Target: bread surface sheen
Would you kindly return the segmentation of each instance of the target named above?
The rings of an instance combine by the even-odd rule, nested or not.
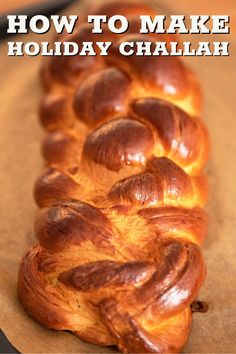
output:
[[[127,0],[102,5],[90,13],[113,15],[121,14],[129,18],[129,31],[123,35],[114,35],[105,28],[102,35],[92,34],[90,24],[80,24],[73,35],[63,34],[60,39],[64,41],[113,41],[109,56],[54,57],[43,63],[41,77],[46,90],[40,106],[40,121],[48,133],[41,148],[46,162],[46,169],[35,183],[34,196],[40,211],[34,226],[38,243],[27,252],[20,265],[18,287],[19,298],[26,311],[39,322],[50,328],[61,330],[69,330],[88,342],[103,345],[115,345],[124,353],[178,353],[188,340],[192,317],[190,305],[196,297],[205,278],[205,265],[200,247],[207,232],[207,217],[203,208],[207,198],[207,185],[203,170],[208,154],[208,135],[205,125],[199,117],[201,110],[201,91],[194,75],[177,57],[132,56],[128,57],[120,55],[118,48],[120,42],[129,40],[142,41],[171,41],[170,35],[139,35],[139,15],[156,15],[157,11],[145,3]]]

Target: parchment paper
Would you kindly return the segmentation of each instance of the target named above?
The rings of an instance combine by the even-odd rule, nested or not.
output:
[[[0,326],[8,338],[17,349],[23,353],[105,353],[116,352],[116,350],[93,346],[81,341],[70,333],[49,330],[34,322],[24,311],[17,300],[16,287],[18,266],[22,256],[29,246],[35,243],[32,226],[35,217],[36,209],[32,196],[33,183],[42,170],[43,162],[40,153],[40,141],[43,134],[37,120],[37,107],[41,92],[38,77],[38,69],[41,57],[6,57],[6,43],[0,46],[0,76],[1,80],[0,109],[0,215],[1,219],[0,234]],[[197,2],[182,0],[167,3],[163,0],[161,3],[172,13],[212,14],[217,13],[231,14],[231,57],[192,57],[187,60],[188,64],[194,68],[203,86],[205,98],[204,118],[211,134],[212,146],[211,158],[207,168],[211,192],[208,207],[210,222],[210,232],[203,249],[208,269],[207,279],[198,298],[209,303],[209,310],[206,314],[195,313],[192,334],[185,349],[185,353],[236,353],[236,308],[235,303],[236,295],[235,276],[236,262],[235,241],[236,219],[236,120],[235,116],[236,86],[236,66],[235,5],[234,1],[210,2],[206,6],[202,0]],[[49,32],[46,36],[29,35],[23,38],[19,37],[15,40],[40,41],[49,40],[51,36]],[[68,13],[79,14],[79,7],[74,6]],[[214,40],[228,40],[223,36],[215,36]],[[199,40],[197,36],[190,39]],[[208,39],[202,36],[200,40]]]

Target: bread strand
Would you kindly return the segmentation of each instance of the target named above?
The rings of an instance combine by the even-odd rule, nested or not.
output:
[[[118,13],[127,16],[130,25],[128,34],[117,37],[106,29],[102,35],[91,34],[91,25],[81,24],[74,35],[62,35],[64,41],[112,41],[113,45],[109,57],[54,57],[44,64],[41,74],[46,91],[40,109],[40,121],[48,132],[42,149],[48,167],[36,182],[34,192],[36,201],[40,209],[35,225],[35,232],[39,243],[30,249],[22,261],[19,272],[18,292],[20,300],[26,311],[38,321],[50,328],[71,331],[88,342],[103,345],[116,345],[122,352],[143,353],[169,353],[179,352],[186,342],[189,335],[192,317],[190,305],[197,295],[205,276],[205,266],[200,247],[207,231],[207,218],[203,207],[206,201],[207,185],[202,169],[207,159],[209,147],[207,131],[202,121],[198,118],[201,108],[201,92],[193,73],[176,57],[124,57],[119,54],[118,48],[120,41],[156,41],[160,37],[155,34],[144,36],[139,34],[137,16],[147,14],[154,16],[156,11],[144,3],[121,1],[103,5],[90,13],[113,15]],[[170,36],[164,35],[163,40],[170,41]]]

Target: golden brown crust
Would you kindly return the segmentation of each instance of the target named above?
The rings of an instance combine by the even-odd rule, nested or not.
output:
[[[83,85],[78,87],[75,93],[74,104],[74,109],[76,114],[79,119],[89,125],[96,125],[101,122],[117,115],[123,110],[130,87],[130,80],[128,76],[121,71],[115,68],[107,68],[91,75],[88,79],[83,82]]]
[[[145,164],[146,158],[153,146],[154,140],[151,130],[142,123],[125,117],[114,120],[112,120],[100,126],[89,135],[86,140],[84,145],[83,154],[84,158],[105,166],[109,169],[116,171],[120,169],[125,165]]]
[[[67,175],[57,170],[52,168],[48,168],[43,175],[42,175],[36,180],[34,188],[34,194],[35,200],[37,204],[40,208],[53,204],[59,200],[67,200],[76,197],[77,193],[79,194],[80,189],[80,185],[69,175]]]
[[[171,154],[171,159],[173,160],[182,166],[187,166],[196,163],[200,170],[205,163],[208,156],[208,135],[205,126],[200,119],[192,119],[186,112],[174,105],[164,100],[151,98],[141,98],[132,102],[131,108],[133,113],[143,120],[150,122],[155,129],[156,133],[160,139],[166,152]]]
[[[125,353],[178,353],[188,339],[192,318],[190,306],[196,297],[205,278],[205,266],[200,247],[207,232],[207,217],[203,208],[207,194],[207,183],[202,171],[208,156],[209,145],[206,127],[199,117],[201,102],[201,91],[193,73],[178,58],[156,57],[121,56],[117,49],[120,42],[128,39],[156,42],[158,35],[137,35],[137,16],[145,14],[155,15],[156,11],[146,4],[123,0],[112,4],[103,4],[93,12],[111,15],[119,13],[129,17],[130,27],[127,34],[115,36],[105,28],[103,35],[91,34],[91,25],[81,24],[73,35],[62,34],[60,39],[81,42],[86,40],[113,41],[109,57],[54,57],[44,63],[41,76],[47,92],[40,105],[40,121],[48,132],[41,148],[48,167],[35,183],[34,194],[40,210],[35,225],[35,233],[39,243],[29,250],[23,259],[19,271],[18,292],[21,303],[36,320],[50,328],[70,330],[81,338],[95,344],[115,345]],[[170,36],[164,36],[166,41],[170,42]]]
[[[207,232],[208,221],[206,212],[200,208],[195,208],[167,207],[154,207],[141,209],[138,214],[145,218],[151,230],[155,230],[157,237],[164,237],[167,235],[173,235],[182,237],[187,235],[190,240],[197,244],[201,244],[206,236]]]
[[[112,231],[112,225],[109,219],[98,209],[88,204],[71,200],[73,201],[62,201],[52,205],[51,207],[42,209],[35,225],[35,234],[42,247],[47,249],[53,252],[59,250],[64,249],[73,245],[81,245],[84,240],[88,240],[98,248],[107,248],[110,252],[112,246],[110,240],[113,236]]]

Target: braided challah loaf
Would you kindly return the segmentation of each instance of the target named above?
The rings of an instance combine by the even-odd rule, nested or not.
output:
[[[191,314],[190,305],[196,297],[205,275],[205,266],[200,247],[207,230],[207,218],[203,208],[207,192],[207,185],[202,170],[208,151],[208,135],[203,122],[197,117],[201,108],[201,96],[199,87],[192,72],[176,57],[126,57],[119,54],[118,44],[130,37],[134,41],[157,41],[157,34],[145,36],[138,34],[138,17],[141,13],[155,15],[155,11],[145,4],[119,1],[119,3],[103,5],[97,10],[97,14],[123,14],[129,19],[130,25],[128,34],[116,36],[107,30],[101,35],[91,34],[91,25],[81,24],[73,35],[63,34],[63,41],[113,41],[110,56],[64,57],[54,57],[44,64],[42,76],[46,91],[40,110],[40,119],[48,133],[43,145],[43,154],[47,162],[47,169],[37,181],[35,187],[35,198],[40,210],[35,226],[38,244],[28,251],[20,266],[18,288],[20,301],[27,311],[39,322],[51,328],[71,331],[86,341],[102,345],[117,345],[121,351],[135,353],[167,353],[178,352],[187,341],[191,325]],[[171,39],[165,36],[167,42]]]

